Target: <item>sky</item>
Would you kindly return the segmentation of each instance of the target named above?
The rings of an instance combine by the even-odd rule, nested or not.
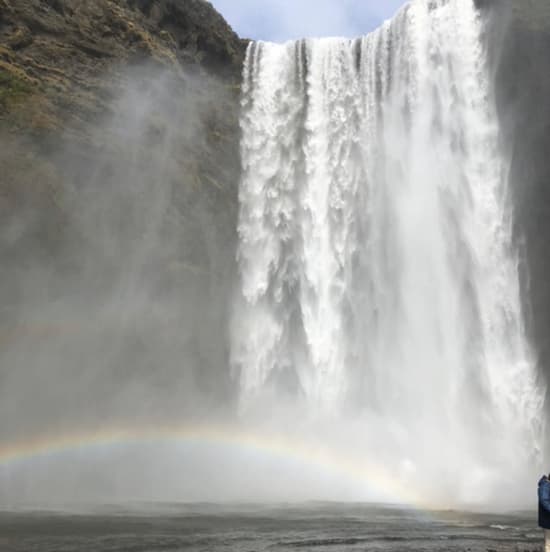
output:
[[[354,37],[364,35],[379,26],[384,20],[390,18],[407,0],[211,0],[212,3],[242,38],[280,42],[304,37],[337,36]]]

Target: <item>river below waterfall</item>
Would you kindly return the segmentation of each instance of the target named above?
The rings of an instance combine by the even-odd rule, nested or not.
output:
[[[24,512],[0,514],[0,547],[3,552],[27,552],[35,550],[42,552],[148,552],[173,551],[200,552],[213,550],[231,552],[291,551],[296,550],[326,552],[384,551],[447,552],[532,552],[540,550],[541,532],[536,527],[534,512],[504,515],[463,513],[453,511],[428,513],[384,507],[360,505],[313,504],[304,506],[269,507],[260,505],[240,507],[206,505],[184,506],[169,505],[121,510],[114,508],[77,515]]]

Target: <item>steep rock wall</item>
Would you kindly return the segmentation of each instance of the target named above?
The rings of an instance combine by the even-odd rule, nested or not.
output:
[[[206,410],[222,408],[232,398],[232,385],[225,362],[228,299],[234,275],[238,183],[240,170],[238,116],[242,58],[246,46],[207,1],[197,0],[0,0],[0,315],[0,417],[14,419],[13,397],[26,396],[37,408],[4,432],[35,431],[37,418],[47,427],[60,422],[64,412],[79,412],[80,423],[95,423],[98,411],[104,417],[147,416],[160,411],[180,417],[198,409],[193,400]]]
[[[510,179],[513,198],[517,242],[522,254],[521,273],[529,332],[533,341],[541,374],[546,381],[550,381],[550,163],[550,55],[550,5],[544,0],[523,0],[519,2],[503,0],[484,3],[492,20],[491,44],[494,58],[496,91],[502,125],[504,144],[510,159]]]

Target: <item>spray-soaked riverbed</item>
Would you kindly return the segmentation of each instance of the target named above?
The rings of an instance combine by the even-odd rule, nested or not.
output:
[[[0,514],[0,547],[3,552],[15,552],[37,550],[44,552],[82,552],[125,551],[140,552],[220,550],[246,552],[274,550],[359,551],[458,551],[485,552],[490,550],[507,551],[532,551],[540,549],[540,531],[535,528],[535,514],[498,515],[449,512],[429,514],[388,508],[316,504],[302,507],[220,507],[207,505],[195,506],[166,506],[129,510],[106,509],[94,514],[73,515],[28,513]]]

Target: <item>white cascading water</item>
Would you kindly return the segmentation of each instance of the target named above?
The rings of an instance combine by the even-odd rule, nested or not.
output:
[[[358,40],[336,39],[307,40],[283,44],[251,43],[245,61],[241,123],[243,176],[240,189],[239,258],[242,283],[233,321],[232,365],[240,380],[242,412],[258,412],[284,399],[303,406],[309,420],[352,421],[361,428],[359,439],[382,463],[404,470],[427,488],[437,475],[459,482],[445,487],[461,500],[487,499],[488,487],[502,488],[499,480],[517,478],[536,465],[542,397],[522,319],[517,256],[512,243],[512,224],[507,192],[507,164],[499,147],[499,129],[482,40],[483,23],[472,0],[415,0],[374,33]]]

